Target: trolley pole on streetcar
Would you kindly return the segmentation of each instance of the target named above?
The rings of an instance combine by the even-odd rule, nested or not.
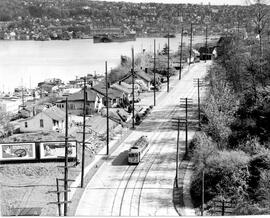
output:
[[[86,118],[86,77],[84,77],[84,87],[83,92],[84,97],[83,110],[83,130],[82,134],[83,132],[82,147],[82,161],[81,178],[81,188],[83,188],[84,184],[84,175],[85,159],[85,133],[86,135],[85,130],[86,122],[85,124]]]
[[[106,118],[107,124],[107,136],[106,140],[107,146],[107,150],[106,154],[109,155],[109,107],[108,92],[108,82],[107,67],[107,60],[105,63],[105,74],[106,90],[106,106],[107,114]]]
[[[154,38],[154,106],[156,106],[156,41]]]
[[[135,92],[134,91],[134,49],[132,46],[132,70],[131,68],[132,74],[132,128],[135,129],[135,125],[134,121],[135,117],[134,113],[135,111],[134,98],[135,100],[134,96]]]
[[[180,53],[180,63],[179,76],[179,80],[181,80],[182,68],[182,54],[183,40],[183,28],[182,26],[181,33],[181,38]]]

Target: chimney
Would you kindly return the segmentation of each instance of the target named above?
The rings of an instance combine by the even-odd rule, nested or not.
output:
[[[145,68],[145,73],[148,73],[148,68]]]
[[[119,81],[119,85],[121,85],[121,81]]]

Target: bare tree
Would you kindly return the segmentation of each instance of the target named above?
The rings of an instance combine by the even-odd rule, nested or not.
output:
[[[263,54],[262,41],[262,37],[265,32],[266,26],[269,20],[269,14],[265,3],[267,2],[264,0],[255,0],[255,17],[253,21],[255,23],[256,27],[256,32],[257,32],[259,36],[260,50],[260,57],[261,59]]]

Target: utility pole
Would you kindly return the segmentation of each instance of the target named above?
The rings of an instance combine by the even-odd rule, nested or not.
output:
[[[181,33],[181,38],[180,53],[180,63],[179,76],[179,80],[181,80],[182,68],[182,55],[183,41],[183,28],[182,26]]]
[[[167,92],[169,92],[169,79],[170,75],[169,68],[169,61],[170,55],[169,54],[170,50],[170,46],[169,42],[170,44],[169,36],[169,32],[168,35],[168,59],[167,66],[168,64],[167,69],[168,67],[167,72]]]
[[[106,115],[107,123],[107,141],[106,139],[107,145],[107,153],[105,154],[109,155],[109,107],[108,92],[108,82],[107,67],[107,60],[105,63],[105,74],[106,90],[106,101],[107,117]]]
[[[200,130],[201,126],[200,119],[201,121],[200,114],[200,80],[199,77],[197,81],[198,91],[198,116],[199,128]]]
[[[66,98],[66,109],[65,126],[65,158],[64,175],[64,191],[65,189],[64,196],[64,216],[67,216],[68,192],[68,98]]]
[[[204,167],[202,170],[202,199],[201,212],[201,216],[203,216],[204,210]]]
[[[205,48],[206,52],[205,59],[205,63],[207,61],[208,53],[208,40],[207,42],[208,38],[208,27],[206,24],[206,36],[205,41],[206,39],[205,44]]]
[[[186,135],[185,146],[185,153],[187,156],[188,152],[188,100],[189,99],[185,98],[186,104],[186,115],[185,130]]]
[[[56,179],[56,183],[57,191],[56,189],[57,193],[57,202],[60,202],[60,194],[59,185],[59,181],[57,177]],[[61,203],[57,204],[58,208],[58,213],[60,217],[61,215],[61,204],[59,204]]]
[[[197,78],[198,79],[193,79],[193,86],[196,87],[197,87],[198,103],[198,121],[199,131],[201,128],[201,124],[200,120],[201,121],[200,106],[200,87],[205,86],[205,82],[201,79]]]
[[[193,33],[193,25],[191,22],[191,27],[190,40],[190,53],[189,57],[190,55],[189,60],[189,66],[191,63],[192,51],[192,47]]]
[[[131,68],[132,74],[132,109],[133,107],[132,112],[132,128],[135,129],[135,125],[134,121],[135,117],[134,113],[135,109],[134,102],[134,93],[135,95],[134,88],[134,49],[132,46],[132,70]]]
[[[84,96],[83,113],[83,139],[82,144],[83,142],[82,151],[82,161],[81,178],[81,188],[83,188],[84,184],[84,173],[85,157],[85,129],[86,123],[85,125],[86,115],[86,77],[84,77],[84,91],[83,89]]]
[[[179,165],[178,167],[179,163],[178,164],[179,160],[179,142],[180,126],[180,118],[178,118],[178,126],[177,124],[178,128],[177,126],[178,131],[177,136],[177,145],[176,160],[176,188],[178,188],[178,169]]]
[[[156,106],[156,41],[154,38],[154,106]]]
[[[188,98],[180,98],[180,103],[181,105],[185,105],[185,155],[188,155],[188,108],[191,104],[192,106],[192,99]]]

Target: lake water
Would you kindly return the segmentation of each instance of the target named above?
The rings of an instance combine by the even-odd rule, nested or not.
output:
[[[33,88],[37,86],[37,83],[43,81],[48,78],[59,78],[66,82],[76,78],[76,76],[83,76],[89,73],[105,74],[105,61],[108,61],[108,70],[117,66],[120,62],[120,56],[123,55],[131,56],[131,48],[134,47],[135,56],[144,49],[147,51],[153,51],[154,38],[137,38],[136,41],[123,42],[119,43],[100,43],[94,44],[92,39],[73,40],[63,41],[12,41],[0,40],[0,91],[13,91],[15,87],[23,85],[29,88]],[[180,36],[170,39],[170,46],[171,50],[176,51],[180,43]],[[156,38],[156,49],[162,49],[167,42],[167,38]],[[193,43],[202,42],[204,41],[204,37],[196,36]],[[189,41],[189,37],[184,37],[184,42],[188,45]]]

